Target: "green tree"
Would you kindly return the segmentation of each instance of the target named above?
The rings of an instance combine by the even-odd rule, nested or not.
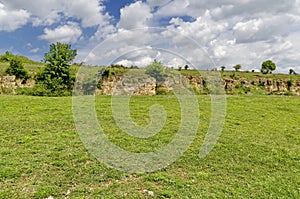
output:
[[[184,68],[186,69],[184,70],[186,70],[190,69],[189,68],[188,64],[187,66],[186,64]]]
[[[6,74],[11,75],[17,76],[16,77],[17,79],[21,79],[26,80],[30,78],[30,77],[27,70],[24,68],[23,63],[19,60],[15,59],[11,59],[10,61],[10,65],[9,66],[6,70]]]
[[[226,66],[225,68],[225,66],[221,66],[221,71],[225,71]]]
[[[50,51],[44,54],[44,62],[46,63],[46,67],[36,76],[36,80],[39,84],[43,84],[48,90],[54,91],[58,91],[71,90],[73,86],[74,78],[71,77],[70,70],[71,63],[77,55],[77,51],[71,49],[71,45],[67,44],[59,43],[50,45]]]
[[[269,60],[268,60],[264,62],[263,61],[261,71],[263,74],[267,74],[272,73],[272,71],[276,70],[276,65],[273,61]]]
[[[294,69],[290,69],[289,72],[290,75],[294,75],[292,74],[296,75],[297,74]]]
[[[236,70],[234,71],[239,71],[242,67],[239,63],[237,66],[236,64],[233,68]]]
[[[165,71],[165,67],[161,64],[163,63],[156,61],[158,60],[154,60],[154,62],[150,65],[146,67],[146,74],[150,75],[150,76],[155,78],[157,82],[162,82],[166,76]]]

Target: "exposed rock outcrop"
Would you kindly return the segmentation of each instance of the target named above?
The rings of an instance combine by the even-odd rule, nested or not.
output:
[[[96,95],[154,95],[164,93],[173,91],[174,86],[177,85],[183,86],[189,89],[196,91],[196,93],[209,93],[213,89],[214,85],[221,85],[221,89],[225,90],[227,94],[250,94],[254,92],[260,93],[282,95],[295,95],[300,96],[300,81],[295,78],[292,80],[288,79],[270,78],[255,77],[250,80],[245,78],[217,78],[214,80],[210,80],[199,75],[181,75],[178,73],[172,75],[174,76],[167,77],[161,82],[157,82],[155,78],[151,77],[139,70],[133,70],[119,76],[113,75],[105,77],[98,83],[98,88],[95,92]],[[25,82],[16,78],[15,76],[0,76],[0,94],[16,94],[17,88],[30,88],[34,86],[35,82],[32,78]]]
[[[18,79],[17,80],[15,76],[0,76],[0,94],[16,94],[16,90],[19,88],[29,88],[34,86],[35,82],[33,79],[29,79],[26,81]]]

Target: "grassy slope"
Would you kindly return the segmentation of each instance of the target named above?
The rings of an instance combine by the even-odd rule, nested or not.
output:
[[[300,117],[300,99],[296,97],[261,96],[249,97],[230,96],[228,100],[227,119],[225,127],[217,145],[206,158],[200,160],[197,156],[205,133],[208,127],[210,100],[204,96],[199,97],[201,113],[201,123],[198,136],[185,155],[167,168],[150,174],[137,174],[133,175],[107,168],[86,151],[75,130],[71,107],[71,98],[44,98],[20,96],[0,96],[0,120],[1,124],[0,133],[0,198],[45,198],[51,195],[58,198],[63,198],[69,189],[69,198],[129,198],[137,198],[150,197],[142,191],[146,189],[154,192],[154,198],[201,198],[230,197],[239,198],[243,197],[264,198],[276,197],[281,198],[300,198],[300,180],[299,176],[300,168],[300,129],[299,125]],[[127,150],[134,151],[146,151],[156,148],[157,144],[151,144],[156,140],[162,145],[166,143],[172,139],[172,130],[176,130],[180,113],[175,99],[171,96],[157,96],[153,97],[134,97],[131,102],[132,114],[138,124],[147,124],[147,108],[154,103],[160,103],[165,106],[171,120],[159,135],[155,136],[154,140],[141,142],[121,134],[112,120],[109,97],[97,97],[96,102],[99,119],[110,139]]]
[[[43,63],[24,63],[24,67],[28,70],[29,74],[32,75],[36,73],[42,68],[44,67]],[[0,76],[1,76],[5,75],[5,71],[9,65],[9,63],[7,62],[0,62]]]
[[[237,78],[244,78],[249,80],[250,81],[263,78],[277,79],[286,80],[300,80],[300,75],[296,75],[280,74],[264,74],[257,72],[251,73],[253,72],[248,72],[242,71],[238,72],[232,71],[224,71],[223,73],[220,71],[219,71],[223,78],[229,78],[229,80],[234,73]],[[200,72],[196,70],[182,70],[181,72],[182,74],[191,75],[197,75],[201,74],[201,70]]]

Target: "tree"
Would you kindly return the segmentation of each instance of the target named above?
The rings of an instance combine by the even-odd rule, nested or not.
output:
[[[290,75],[294,75],[292,74],[296,75],[297,74],[294,69],[290,69],[289,72]]]
[[[242,68],[240,64],[236,65],[233,67],[235,70],[236,71],[238,71]]]
[[[187,65],[185,65],[184,69],[185,67],[185,70],[188,70],[189,66]]]
[[[11,75],[17,76],[16,77],[17,79],[21,79],[26,80],[30,78],[30,77],[27,70],[24,67],[21,61],[16,59],[12,59],[11,58],[10,63],[9,67],[5,70],[6,74]]]
[[[155,78],[157,82],[162,82],[166,76],[165,72],[165,68],[164,67],[161,63],[156,60],[154,60],[154,62],[150,65],[146,67],[146,74],[150,75],[150,76]]]
[[[224,71],[226,67],[225,66],[221,66],[221,71]]]
[[[72,61],[73,61],[77,54],[77,50],[72,50],[70,45],[57,42],[56,44],[50,44],[50,51],[44,54],[44,59],[43,61],[47,64],[43,71],[36,75],[36,81],[41,84],[45,84],[46,88],[52,91],[63,90],[71,90],[73,86],[73,81],[75,80],[71,77],[70,70],[70,66]]]
[[[267,74],[272,73],[272,71],[276,70],[276,65],[273,61],[269,60],[268,60],[264,62],[263,61],[261,71],[263,74]]]

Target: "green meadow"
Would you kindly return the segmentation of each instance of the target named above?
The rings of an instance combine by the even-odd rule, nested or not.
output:
[[[198,155],[209,125],[211,112],[210,108],[211,102],[209,96],[198,96],[200,112],[200,124],[196,138],[184,155],[169,166],[155,172],[147,173],[128,173],[111,168],[100,162],[86,150],[75,128],[72,110],[72,97],[53,98],[47,97],[13,96],[0,95],[0,198],[70,198],[247,198],[300,198],[300,98],[283,96],[228,96],[226,121],[221,135],[213,150],[204,158],[200,159]],[[109,140],[125,150],[137,153],[157,150],[172,141],[181,121],[180,114],[180,107],[175,97],[171,95],[148,97],[150,96],[132,97],[130,103],[131,114],[133,121],[142,126],[147,125],[150,121],[148,113],[150,107],[155,104],[163,105],[168,117],[163,129],[156,135],[148,139],[139,139],[131,137],[120,130],[116,124],[112,115],[111,104],[111,96],[99,96],[95,98],[97,117]]]

